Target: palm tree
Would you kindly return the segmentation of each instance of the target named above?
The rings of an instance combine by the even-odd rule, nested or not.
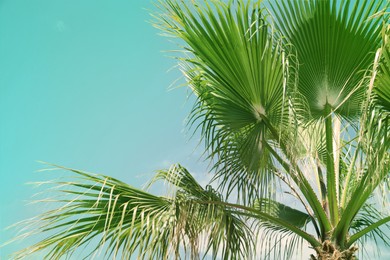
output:
[[[390,241],[386,231],[390,217],[388,209],[390,178],[390,53],[389,1],[296,0],[292,1],[191,1],[165,0],[159,2],[161,13],[156,15],[156,24],[166,35],[178,38],[182,53],[177,56],[189,86],[197,98],[190,117],[191,125],[201,132],[214,177],[210,185],[202,187],[185,168],[177,164],[166,170],[158,171],[150,185],[162,180],[168,183],[170,194],[166,196],[156,196],[110,177],[55,166],[69,171],[78,176],[71,180],[55,182],[62,195],[55,200],[55,208],[28,222],[33,226],[32,233],[45,234],[46,238],[16,254],[17,259],[45,249],[48,260],[71,256],[79,247],[85,247],[91,256],[127,258],[137,253],[141,258],[163,259],[184,256],[197,259],[206,254],[225,259],[290,259],[299,245],[307,245],[316,251],[310,259],[355,259],[358,248],[363,247],[367,240],[382,241],[388,246]]]

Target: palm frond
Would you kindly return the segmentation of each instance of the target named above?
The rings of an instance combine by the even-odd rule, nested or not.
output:
[[[223,187],[227,189],[229,194],[233,189],[238,189],[244,193],[243,198],[251,198],[250,194],[258,194],[259,190],[253,191],[253,187],[267,187],[272,181],[272,175],[268,176],[267,165],[272,163],[267,152],[262,147],[262,142],[270,138],[262,117],[266,117],[275,127],[282,123],[285,103],[286,87],[285,81],[287,55],[283,53],[280,43],[274,38],[257,1],[252,4],[245,1],[231,1],[227,4],[220,1],[205,2],[191,6],[185,2],[171,1],[164,1],[161,5],[169,14],[160,18],[160,28],[174,36],[184,40],[185,44],[184,48],[188,56],[182,59],[189,84],[198,97],[197,105],[193,111],[192,118],[199,121],[194,123],[201,125],[202,133],[212,157],[216,159],[215,169]],[[252,185],[246,185],[249,181],[240,181],[243,179],[251,180]]]
[[[254,208],[260,211],[265,212],[271,215],[287,222],[297,227],[304,228],[311,220],[311,216],[306,213],[296,209],[290,207],[279,202],[269,199],[260,199],[254,204]]]
[[[384,116],[374,103],[369,98],[367,108],[362,119],[360,130],[356,147],[348,168],[348,175],[347,182],[345,186],[349,192],[348,196],[345,192],[343,196],[348,197],[348,200],[342,198],[345,202],[343,214],[334,232],[334,236],[341,240],[345,240],[345,236],[351,223],[361,209],[367,202],[372,194],[376,190],[389,179],[390,165],[390,157],[389,126],[389,119]]]
[[[257,234],[257,246],[259,247],[258,252],[259,250],[258,258],[266,260],[271,259],[297,259],[301,251],[303,246],[308,246],[307,242],[297,235],[288,230],[282,228],[266,222],[260,222],[253,226],[253,228]]]
[[[360,113],[360,106],[364,98],[365,88],[361,83],[365,73],[370,67],[377,49],[381,42],[380,34],[382,21],[380,16],[373,15],[390,5],[384,1],[358,1],[314,0],[308,1],[300,0],[298,1],[269,1],[271,12],[276,21],[276,25],[283,33],[287,42],[292,44],[296,50],[299,69],[298,89],[306,98],[314,118],[326,116],[325,110],[326,104],[330,105],[333,111],[345,117],[352,117]]]
[[[380,64],[378,70],[379,70],[378,74],[375,79],[375,86],[374,90],[378,97],[379,102],[383,107],[386,111],[390,112],[390,25],[387,23],[385,28],[383,30],[383,42],[381,50],[381,57]]]
[[[378,206],[372,203],[366,203],[359,212],[352,223],[350,229],[351,233],[355,234],[361,232],[365,229],[369,228],[369,227],[374,225],[382,220],[386,220],[386,216],[382,212],[378,210]],[[374,241],[376,246],[378,244],[378,240],[383,243],[387,246],[390,246],[390,237],[388,236],[388,232],[390,228],[390,224],[383,221],[381,228],[373,228],[370,232],[364,233],[359,236],[358,244],[363,248],[367,240]],[[351,244],[356,241],[353,234],[351,238],[355,240],[349,242]],[[387,222],[390,221],[389,217],[387,217]]]
[[[300,236],[290,230],[289,229],[266,220],[260,218],[260,220],[254,220],[252,223],[252,228],[257,235],[258,258],[265,259],[291,259],[297,256],[299,250],[303,245],[307,245],[307,242]],[[259,199],[252,207],[260,212],[268,214],[293,226],[301,228],[306,228],[306,226],[311,220],[311,216],[303,212],[273,200],[267,199]]]
[[[79,176],[70,181],[60,181],[56,183],[56,189],[60,196],[56,196],[50,202],[54,203],[56,208],[45,213],[27,223],[33,227],[32,234],[46,233],[47,238],[15,254],[17,259],[27,257],[40,250],[47,250],[46,259],[57,259],[71,256],[79,248],[85,246],[90,251],[87,256],[116,256],[120,251],[123,258],[129,257],[138,248],[143,248],[145,252],[164,258],[168,255],[171,244],[174,229],[170,226],[175,216],[175,210],[173,200],[155,196],[134,188],[118,180],[107,176],[91,174],[77,170],[67,169]],[[97,246],[87,246],[92,241],[97,242]]]
[[[48,237],[14,255],[16,259],[25,258],[38,251],[46,250],[46,259],[58,259],[62,257],[69,257],[84,248],[87,253],[87,258],[99,257],[129,259],[133,254],[137,253],[141,259],[167,259],[173,255],[180,256],[184,252],[194,259],[210,251],[215,257],[220,254],[228,258],[248,258],[252,253],[253,244],[252,233],[245,221],[221,204],[211,204],[207,202],[221,202],[221,196],[209,186],[205,190],[200,186],[184,167],[176,165],[166,171],[160,171],[155,179],[165,179],[175,185],[176,191],[172,197],[160,197],[132,187],[116,179],[102,175],[96,175],[77,170],[62,168],[68,170],[77,175],[72,181],[64,182],[57,182],[56,190],[62,195],[51,200],[55,208],[28,222],[33,229],[20,237],[30,234],[34,235],[44,234]],[[208,243],[201,242],[205,236]],[[89,246],[93,242],[97,246]]]

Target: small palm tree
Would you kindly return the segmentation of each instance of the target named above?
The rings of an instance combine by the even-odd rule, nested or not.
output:
[[[207,254],[225,259],[289,259],[302,242],[316,251],[311,259],[355,259],[358,246],[364,246],[366,240],[382,241],[389,247],[389,238],[385,231],[390,220],[388,205],[390,181],[390,52],[389,1],[377,1],[298,0],[292,1],[184,1],[166,0],[159,3],[162,13],[156,15],[156,25],[168,35],[179,38],[183,53],[177,56],[187,81],[197,99],[190,117],[191,124],[201,131],[214,174],[213,185],[202,187],[185,168],[178,164],[167,170],[158,171],[150,185],[161,179],[170,184],[170,195],[156,196],[110,177],[68,169],[79,177],[70,181],[57,183],[60,191],[65,194],[54,201],[64,204],[30,221],[35,232],[47,234],[43,240],[17,253],[15,258],[22,258],[45,248],[48,260],[72,255],[79,247],[86,246],[91,256],[128,258],[136,253],[140,258],[157,259],[185,256],[195,259]]]

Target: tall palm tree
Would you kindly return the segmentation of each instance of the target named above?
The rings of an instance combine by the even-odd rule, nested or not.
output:
[[[358,246],[363,248],[367,240],[382,241],[388,246],[390,241],[386,231],[390,217],[388,207],[390,180],[390,52],[389,1],[296,0],[292,1],[196,1],[160,0],[159,5],[161,12],[156,17],[156,26],[169,36],[177,37],[183,52],[177,56],[187,81],[197,99],[190,117],[191,124],[201,132],[214,176],[212,185],[202,187],[185,168],[178,164],[166,170],[160,170],[150,184],[163,180],[170,185],[168,196],[156,196],[110,177],[63,168],[74,173],[78,177],[68,181],[57,182],[59,191],[63,194],[54,201],[64,204],[29,221],[34,232],[48,234],[41,241],[17,253],[15,257],[20,258],[45,249],[49,260],[70,256],[79,248],[85,246],[91,256],[127,258],[135,254],[143,258],[163,259],[184,256],[197,259],[204,255],[226,259],[290,259],[300,244],[316,250],[311,259],[355,259]]]

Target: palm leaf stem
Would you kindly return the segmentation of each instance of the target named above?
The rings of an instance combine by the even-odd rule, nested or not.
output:
[[[377,172],[375,165],[369,165],[367,170],[363,177],[360,181],[360,185],[357,187],[352,195],[353,200],[350,200],[345,210],[343,215],[335,228],[333,235],[333,238],[337,238],[341,246],[345,244],[346,236],[351,223],[358,212],[370,196],[375,188],[382,182],[386,175],[374,177],[373,175]],[[382,147],[380,150],[387,149]]]
[[[325,123],[327,159],[327,194],[330,217],[332,225],[336,227],[339,217],[338,210],[338,206],[336,192],[336,177],[334,160],[333,149],[333,132],[331,110],[331,106],[327,103],[325,107]]]
[[[341,195],[340,207],[343,211],[345,208],[347,194],[349,191],[350,180],[354,171],[353,169],[354,169],[358,155],[359,146],[357,149],[356,149],[350,164],[348,170],[346,177],[345,177],[343,189]],[[358,145],[360,146],[360,142]]]
[[[310,234],[297,227],[269,214],[263,212],[250,207],[245,206],[238,204],[231,203],[219,201],[199,201],[199,203],[204,204],[208,204],[221,205],[227,207],[244,210],[248,212],[234,211],[234,213],[246,216],[254,217],[255,218],[265,220],[275,225],[280,226],[287,229],[303,238],[308,242],[315,248],[321,246],[321,243],[314,237]]]
[[[317,235],[319,237],[321,237],[321,234],[317,223],[315,219],[314,215],[312,211],[300,195],[296,190],[286,178],[286,177],[281,174],[280,172],[275,169],[273,170],[274,174],[282,180],[291,190],[293,194],[301,203],[305,208],[306,212],[307,212],[311,219]]]
[[[349,248],[355,242],[360,238],[366,234],[372,231],[382,225],[385,224],[390,221],[390,216],[389,216],[382,219],[367,227],[351,236],[347,243],[346,247]]]
[[[359,204],[363,204],[366,200],[366,198],[363,198],[363,194],[357,197],[353,196],[352,195],[353,200],[349,203],[344,212],[342,216],[333,233],[333,239],[336,239],[338,244],[343,248],[344,248],[346,239],[346,236],[350,227],[350,224],[356,215],[356,213],[360,208]],[[359,203],[357,202],[362,201],[363,203]]]
[[[283,167],[299,188],[313,210],[320,221],[321,233],[323,238],[332,228],[329,220],[322,206],[317,197],[317,196],[304,175],[301,171],[299,167],[295,167],[294,171],[287,162],[283,160],[279,154],[266,142],[264,142],[264,145],[272,154]],[[281,148],[286,156],[290,161],[290,162],[294,162],[293,156],[290,155],[286,146],[280,138],[278,133],[266,117],[262,115],[261,117],[264,122],[274,137],[278,142]],[[296,171],[297,175],[293,173]]]
[[[308,202],[314,212],[315,216],[321,220],[317,223],[320,225],[321,232],[321,236],[324,240],[326,235],[331,229],[331,225],[329,220],[324,210],[315,193],[312,188],[306,188],[304,184],[309,185],[309,184],[305,177],[300,172],[301,178],[298,178],[290,168],[289,164],[285,162],[275,150],[265,142],[264,145],[279,162],[285,169],[300,189],[305,198]]]
[[[339,206],[340,194],[340,163],[341,143],[341,131],[342,133],[341,126],[341,119],[340,117],[336,115],[333,119],[333,130],[332,128],[333,134],[333,153],[335,173],[335,185],[337,202],[337,206]]]
[[[365,190],[366,181],[368,177],[373,177],[369,174],[365,174],[362,179],[358,188],[354,192],[351,197],[355,198],[353,201],[350,201],[344,211],[349,213],[343,215],[339,223],[335,229],[334,236],[340,239],[344,239],[345,235],[348,231],[345,223],[350,223],[353,219],[357,212],[364,203],[369,196],[370,192],[366,192],[366,198],[360,199],[362,194]],[[359,138],[358,146],[355,152],[354,157],[350,166],[349,171],[346,177],[345,184],[342,195],[341,200],[341,207],[344,208],[346,201],[346,195],[349,190],[350,180],[353,172],[353,168],[358,155],[360,148],[361,140],[360,140],[365,133],[363,133]],[[367,91],[367,97],[370,97],[374,86],[374,83],[381,54],[381,49],[378,49],[376,53],[373,65],[373,72],[369,83],[369,87]],[[364,103],[363,111],[369,111],[370,99]],[[362,122],[367,121],[367,113],[363,114]],[[372,185],[375,187],[378,185]],[[372,170],[375,172],[375,169]],[[351,209],[354,208],[354,211]]]

